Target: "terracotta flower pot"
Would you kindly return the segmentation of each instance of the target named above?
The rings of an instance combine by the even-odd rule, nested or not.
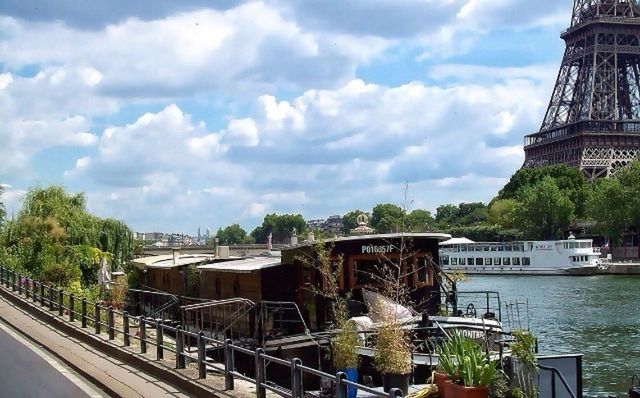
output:
[[[489,392],[488,386],[474,387],[466,387],[462,385],[455,384],[449,381],[447,381],[445,385],[445,394],[450,398],[488,398]]]
[[[448,375],[444,373],[441,373],[435,372],[433,378],[432,383],[437,385],[440,398],[444,398],[446,397],[445,388],[445,384],[449,379]]]

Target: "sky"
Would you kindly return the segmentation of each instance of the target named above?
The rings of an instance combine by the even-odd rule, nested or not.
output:
[[[195,233],[198,227],[214,229],[237,222],[250,231],[269,213],[301,213],[308,220],[388,203],[434,211],[440,204],[490,200],[524,162],[523,136],[539,130],[564,50],[559,34],[569,25],[571,0],[267,0],[263,1],[209,0],[58,0],[4,0],[0,2],[0,184],[5,188],[2,200],[11,212],[18,210],[24,193],[32,187],[60,184],[71,192],[86,192],[88,209],[100,216],[124,220],[133,230]]]

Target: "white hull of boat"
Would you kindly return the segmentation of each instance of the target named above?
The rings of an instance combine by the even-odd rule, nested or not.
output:
[[[448,272],[461,272],[467,274],[490,275],[572,275],[591,275],[595,274],[599,267],[595,266],[568,267],[564,268],[551,268],[547,267],[541,268],[536,268],[530,267],[524,268],[488,267],[480,268],[453,266],[446,266],[442,267],[443,271]]]

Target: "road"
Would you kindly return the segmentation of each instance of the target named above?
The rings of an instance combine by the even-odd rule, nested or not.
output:
[[[80,379],[76,374],[39,348],[0,322],[0,397],[24,397],[37,398],[41,397],[54,398],[74,398],[101,397],[106,396],[95,387]]]

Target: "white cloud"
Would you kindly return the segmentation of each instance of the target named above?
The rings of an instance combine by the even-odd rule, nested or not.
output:
[[[54,64],[75,68],[82,68],[84,81],[91,85],[99,84],[101,92],[119,96],[139,96],[186,95],[214,89],[236,94],[238,89],[253,91],[280,85],[308,87],[312,85],[330,86],[353,77],[357,65],[367,61],[385,49],[385,41],[374,37],[353,39],[343,34],[320,33],[306,31],[295,21],[287,19],[276,10],[263,2],[250,2],[225,11],[205,9],[180,13],[160,19],[147,21],[132,18],[92,31],[73,29],[59,22],[35,23],[0,16],[0,30],[7,32],[0,48],[0,57],[8,68],[15,68],[31,64]],[[53,80],[63,80],[65,69],[61,69]]]

